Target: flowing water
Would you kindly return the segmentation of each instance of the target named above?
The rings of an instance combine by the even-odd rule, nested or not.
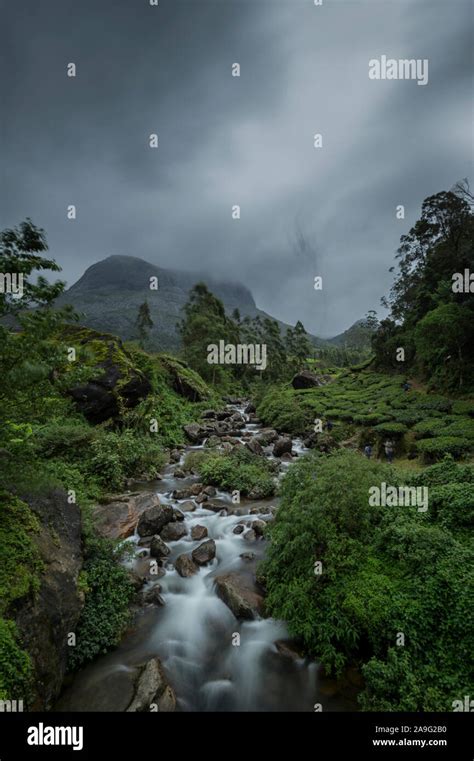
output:
[[[266,541],[262,539],[251,543],[232,531],[238,523],[259,519],[266,521],[272,517],[269,507],[277,504],[276,500],[244,500],[238,505],[233,505],[229,494],[218,492],[213,501],[222,502],[222,511],[216,513],[199,504],[194,512],[184,512],[188,534],[178,541],[166,542],[172,551],[166,562],[166,573],[159,579],[165,606],[147,606],[141,609],[132,631],[128,632],[117,649],[101,657],[75,675],[58,702],[56,710],[85,711],[125,711],[131,700],[138,667],[151,657],[159,656],[177,698],[177,711],[314,711],[314,704],[321,703],[324,710],[354,710],[356,688],[341,688],[332,680],[322,679],[317,663],[300,657],[289,641],[285,623],[269,618],[239,621],[215,592],[215,576],[236,571],[254,583],[256,565],[265,552]],[[216,542],[216,559],[189,578],[181,578],[172,564],[178,555],[190,552],[202,542],[191,540],[191,528],[198,524],[206,527],[210,538]],[[179,507],[180,501],[172,498],[172,492],[199,481],[199,477],[175,478],[174,471],[181,465],[186,453],[202,447],[187,447],[180,462],[168,466],[156,487],[161,502]],[[148,550],[138,546],[138,535],[129,539],[135,546],[137,557],[132,562],[137,571],[149,564]],[[248,422],[236,438],[244,442],[259,432],[258,424]],[[302,455],[305,451],[301,441],[293,440],[293,452]],[[241,558],[242,553],[253,553],[253,558]],[[244,414],[241,405],[232,409]],[[284,461],[281,473],[290,465]],[[272,457],[269,447],[265,456]]]

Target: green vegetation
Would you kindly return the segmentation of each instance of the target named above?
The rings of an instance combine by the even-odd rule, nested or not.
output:
[[[50,305],[65,287],[61,282],[51,284],[40,276],[34,284],[31,275],[36,270],[59,271],[55,263],[42,257],[47,248],[44,232],[27,220],[17,228],[0,233],[0,272],[24,274],[24,297],[18,300],[6,292],[0,294],[0,371],[3,379],[0,394],[0,452],[3,488],[0,498],[0,698],[28,697],[28,687],[34,679],[34,666],[21,644],[21,634],[13,622],[14,609],[39,589],[44,571],[40,548],[35,539],[40,524],[20,495],[46,496],[54,486],[74,490],[83,514],[84,569],[80,582],[86,599],[77,630],[77,647],[71,649],[70,668],[76,668],[117,643],[127,623],[132,592],[127,573],[120,564],[121,554],[112,542],[96,539],[88,517],[90,505],[105,491],[123,490],[129,477],[154,478],[167,460],[165,448],[184,441],[183,424],[199,419],[202,409],[217,398],[202,379],[183,362],[167,356],[149,355],[133,344],[125,346],[116,337],[74,325],[75,317],[69,309],[53,310]],[[146,329],[146,314],[142,314],[142,331]]]
[[[356,453],[340,452],[329,455],[312,455],[302,459],[286,474],[282,488],[282,503],[270,532],[271,542],[263,568],[268,592],[267,603],[270,613],[287,621],[292,634],[302,639],[308,651],[321,660],[327,669],[340,674],[347,663],[360,663],[366,684],[360,702],[365,710],[450,711],[452,700],[470,692],[468,677],[474,646],[473,630],[469,615],[469,597],[472,592],[472,547],[458,528],[464,527],[472,514],[472,496],[466,504],[464,497],[473,492],[474,468],[448,461],[411,477],[387,466],[366,460]],[[369,488],[382,482],[393,484],[433,485],[433,508],[422,514],[414,507],[368,507]],[[315,561],[322,561],[322,575],[314,573]],[[400,633],[405,637],[405,645],[396,644]]]
[[[198,470],[204,482],[228,491],[239,490],[242,495],[258,499],[273,495],[275,491],[275,485],[271,463],[266,459],[254,454],[243,447],[235,447],[229,454],[211,453],[204,456],[200,461],[192,463]]]

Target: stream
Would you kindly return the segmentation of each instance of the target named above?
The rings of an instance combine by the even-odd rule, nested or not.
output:
[[[317,663],[301,656],[289,638],[285,623],[274,619],[258,617],[253,620],[238,620],[216,592],[215,582],[216,576],[236,572],[254,586],[256,566],[264,554],[267,541],[260,537],[250,541],[233,531],[238,524],[270,520],[279,498],[259,500],[241,499],[240,504],[233,504],[229,493],[217,491],[212,500],[214,510],[207,509],[205,502],[183,513],[187,534],[176,541],[166,541],[171,551],[164,564],[165,572],[158,580],[164,605],[143,605],[117,648],[97,659],[68,679],[54,711],[125,711],[132,699],[139,665],[156,656],[160,658],[167,678],[176,695],[176,711],[314,711],[314,705],[320,703],[325,711],[357,710],[356,698],[357,687],[345,681],[343,686],[323,676]],[[191,539],[191,529],[197,525],[207,527],[208,537],[216,543],[216,557],[192,576],[183,579],[174,568],[174,562],[179,555],[190,552],[203,542]],[[147,491],[152,486],[160,496],[160,502],[178,508],[190,499],[173,499],[173,493],[200,481],[199,476],[175,477],[174,472],[181,467],[187,453],[202,448],[202,444],[182,449],[180,462],[170,463],[164,470],[162,480],[146,484]],[[258,421],[250,422],[244,411],[246,404],[227,406],[245,417],[245,427],[232,437],[244,443],[258,434],[261,427]],[[149,564],[149,551],[139,545],[140,536],[136,534],[128,540],[134,545],[135,555],[128,564],[137,570]],[[302,455],[306,451],[300,439],[293,439],[293,455]],[[290,462],[282,461],[278,478],[284,473]],[[264,450],[265,456],[273,458],[271,445]],[[220,502],[223,509],[215,511]]]

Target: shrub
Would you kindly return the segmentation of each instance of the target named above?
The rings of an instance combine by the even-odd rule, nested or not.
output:
[[[17,628],[14,622],[0,617],[0,700],[23,700],[27,703],[32,688],[33,672],[30,656],[20,647]]]
[[[405,434],[408,430],[405,424],[394,421],[392,422],[385,422],[375,426],[374,429],[376,432],[382,436],[401,436]]]
[[[88,542],[88,556],[84,564],[82,576],[82,583],[86,590],[85,603],[76,630],[76,646],[69,651],[69,668],[75,670],[99,654],[105,652],[118,644],[130,619],[129,604],[133,596],[133,589],[126,569],[118,564],[119,556],[112,543],[104,539],[95,539]]]
[[[199,464],[201,477],[207,483],[229,491],[238,490],[244,495],[252,494],[253,498],[262,498],[273,495],[275,491],[275,484],[270,465],[264,458],[256,456],[243,448],[235,449],[230,454],[211,454]]]
[[[472,449],[472,442],[465,438],[450,436],[439,436],[434,438],[418,441],[416,445],[417,450],[423,457],[425,462],[429,462],[442,459],[445,455],[450,454],[457,460]]]

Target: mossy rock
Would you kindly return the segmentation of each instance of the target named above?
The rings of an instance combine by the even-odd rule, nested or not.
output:
[[[176,393],[192,402],[199,402],[210,399],[212,394],[209,388],[199,375],[194,371],[184,362],[168,355],[160,355],[160,361],[169,374],[172,388]]]
[[[73,400],[78,410],[92,423],[97,424],[109,419],[119,418],[125,410],[134,407],[152,391],[152,383],[143,371],[135,367],[131,357],[120,340],[112,335],[78,327],[71,326],[61,336],[62,340],[70,342],[70,346],[76,348],[77,360],[71,363],[61,379],[62,388]]]

